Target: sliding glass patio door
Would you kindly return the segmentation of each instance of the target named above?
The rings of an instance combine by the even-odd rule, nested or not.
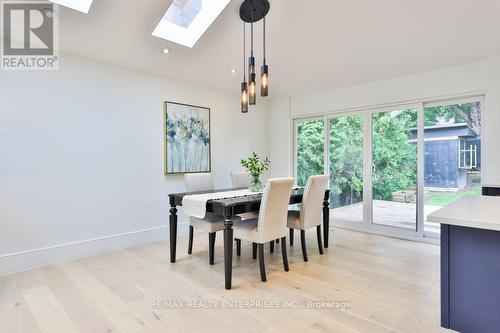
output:
[[[331,114],[313,118],[294,120],[295,156],[294,162],[297,185],[304,186],[309,176],[320,174],[329,175],[330,199],[330,225],[340,227],[418,240],[439,238],[439,226],[427,221],[426,216],[437,209],[466,195],[479,195],[481,187],[481,96],[462,99],[412,104]]]
[[[436,239],[440,237],[440,224],[427,221],[427,216],[433,212],[465,196],[481,196],[481,161],[482,107],[481,98],[473,98],[427,103],[424,106],[425,125],[424,123],[425,141],[424,200],[424,237]]]
[[[419,107],[411,105],[394,109],[376,110],[367,110],[363,112],[343,114],[325,117],[328,131],[326,137],[328,147],[325,156],[326,165],[325,170],[330,177],[330,204],[332,225],[363,230],[373,230],[386,234],[416,237],[418,230],[418,162],[418,136]]]
[[[330,177],[330,206],[331,210],[330,217],[337,223],[342,223],[360,227],[364,220],[364,117],[361,113],[353,115],[348,115],[332,117],[327,119],[328,129],[328,173]]]
[[[418,175],[417,170],[418,124],[418,113],[416,108],[399,108],[395,110],[371,112],[371,161],[372,169],[370,174],[371,182],[371,220],[374,227],[383,226],[395,229],[405,229],[417,232]]]

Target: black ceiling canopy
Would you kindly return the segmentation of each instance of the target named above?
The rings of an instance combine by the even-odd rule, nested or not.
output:
[[[268,0],[244,0],[240,7],[240,18],[245,22],[250,23],[259,21],[267,15],[270,9],[270,4]]]

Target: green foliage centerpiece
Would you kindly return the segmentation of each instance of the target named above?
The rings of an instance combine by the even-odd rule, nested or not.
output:
[[[248,159],[242,159],[240,163],[247,171],[252,177],[250,186],[250,190],[256,192],[262,191],[263,187],[264,187],[259,178],[261,174],[265,171],[269,169],[270,161],[267,156],[261,162],[261,158],[254,152],[253,152]]]

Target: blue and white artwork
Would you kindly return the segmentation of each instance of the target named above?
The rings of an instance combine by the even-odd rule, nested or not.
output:
[[[166,102],[165,111],[165,132],[166,136],[165,149],[165,158],[166,174],[183,173],[191,173],[210,172],[210,109],[201,107],[170,102]]]

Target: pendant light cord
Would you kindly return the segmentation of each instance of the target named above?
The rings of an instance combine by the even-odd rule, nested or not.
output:
[[[252,15],[251,30],[251,55],[253,58],[254,53],[253,55],[253,48],[254,50],[253,45],[253,13]]]
[[[244,78],[244,82],[246,82],[246,68],[245,70],[246,64],[246,26],[244,21],[243,24],[243,36],[244,34],[243,41],[244,46],[243,49],[243,68]]]
[[[266,19],[264,15],[263,22],[263,58],[264,66],[266,63]]]

